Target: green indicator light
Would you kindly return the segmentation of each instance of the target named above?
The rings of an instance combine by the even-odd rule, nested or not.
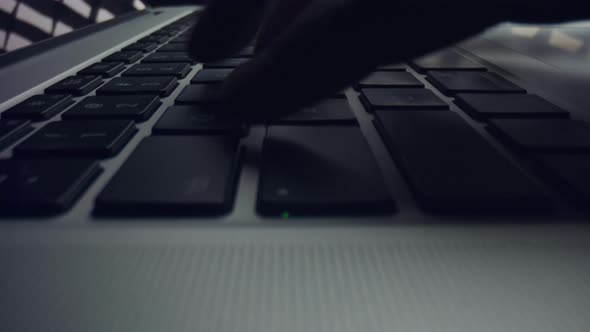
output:
[[[281,217],[284,219],[288,219],[290,215],[289,216],[289,212],[285,211],[283,213],[282,211]]]

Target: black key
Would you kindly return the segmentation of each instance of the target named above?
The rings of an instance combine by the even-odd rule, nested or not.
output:
[[[142,62],[145,63],[169,63],[173,62],[194,63],[194,60],[186,53],[182,53],[164,52],[162,53],[154,53],[147,56]]]
[[[108,214],[112,215],[123,214],[152,216],[158,214],[185,215],[217,214],[231,210],[239,167],[239,146],[237,137],[225,136],[152,136],[144,139],[97,198],[96,206],[98,214]]]
[[[184,88],[184,89],[177,98],[175,102],[177,104],[208,104],[217,102],[219,100],[219,96],[222,86],[221,84],[192,84]]]
[[[65,119],[121,119],[134,120],[140,122],[149,119],[161,104],[160,100],[157,96],[149,95],[145,96],[139,95],[128,95],[124,96],[91,96],[86,98],[80,102],[61,116]]]
[[[365,88],[419,88],[423,87],[423,84],[411,74],[406,72],[382,71],[378,71],[372,73],[368,76],[362,80],[356,85],[356,89]]]
[[[355,116],[347,100],[345,99],[326,99],[312,106],[308,107],[277,120],[272,121],[272,123],[277,124],[304,125],[326,125],[328,124],[343,125],[349,124],[354,125],[358,124]]]
[[[30,132],[33,128],[29,125],[30,123],[29,121],[16,119],[12,120],[6,119],[2,119],[0,122],[0,150],[11,144],[25,135]]]
[[[590,152],[590,125],[583,122],[566,119],[506,119],[504,120],[494,120],[489,122],[488,130],[495,136],[516,148],[533,152]]]
[[[170,44],[179,43],[186,44],[184,43],[189,43],[191,40],[191,36],[189,35],[182,35],[182,34],[178,36],[173,38],[169,41]]]
[[[247,133],[248,127],[236,121],[227,118],[221,117],[219,113],[199,106],[173,106],[168,109],[152,129],[154,134],[179,135],[223,134],[229,134],[244,135]]]
[[[378,214],[392,212],[395,208],[394,203],[384,184],[382,176],[364,136],[358,127],[350,126],[316,127],[312,126],[270,126],[263,146],[262,165],[258,195],[258,210],[264,214]]]
[[[150,36],[160,37],[164,37],[169,38],[177,34],[174,32],[160,30],[151,34]]]
[[[28,119],[34,121],[43,121],[49,119],[66,108],[73,103],[71,96],[67,95],[38,95],[31,97],[8,110],[2,113],[2,119]]]
[[[202,84],[211,83],[222,83],[226,78],[234,69],[202,69],[192,78],[191,82],[192,84],[199,83],[204,83]]]
[[[442,71],[433,71],[428,73],[428,81],[446,95],[453,95],[459,93],[525,93],[525,90],[511,82],[494,73],[488,72]]]
[[[158,46],[158,44],[153,42],[138,42],[133,44],[132,44],[124,48],[123,47],[123,51],[139,51],[145,53],[151,52],[151,51],[155,50]]]
[[[141,63],[133,66],[122,74],[124,76],[175,76],[178,78],[183,78],[191,71],[191,67],[189,63]]]
[[[458,94],[454,102],[473,117],[480,120],[484,120],[490,118],[551,118],[568,117],[569,113],[558,107],[535,95],[521,94]]]
[[[101,169],[96,161],[80,159],[39,159],[35,160],[0,160],[0,214],[6,216],[24,215],[31,216],[48,216],[63,212],[69,209],[72,205],[87,188],[101,171]]]
[[[453,50],[445,50],[414,60],[411,64],[414,69],[419,72],[425,73],[426,71],[443,70],[470,71],[486,71],[485,67]]]
[[[448,105],[431,91],[426,89],[404,89],[382,88],[364,88],[360,97],[367,111],[371,112],[377,109],[405,110],[428,109],[448,109]]]
[[[535,184],[497,151],[478,133],[465,122],[460,116],[453,112],[422,111],[408,112],[392,112],[376,111],[376,125],[421,206],[428,211],[437,212],[467,213],[482,212],[493,214],[507,214],[528,211],[535,212],[547,207],[546,197]]]
[[[378,68],[379,71],[406,71],[406,66],[403,64],[390,64],[386,65],[383,65],[379,67]]]
[[[249,61],[251,59],[247,58],[229,58],[231,59],[227,59],[215,62],[204,63],[203,66],[205,68],[234,68],[239,66]]]
[[[115,52],[102,60],[104,62],[120,62],[131,63],[135,62],[140,59],[141,59],[142,55],[142,52],[138,51],[118,51],[120,52]]]
[[[97,94],[106,95],[151,94],[161,95],[162,97],[170,95],[172,92],[178,85],[175,77],[162,76],[158,77],[154,76],[148,77],[118,77],[113,79],[97,91]]]
[[[49,94],[70,94],[78,96],[86,94],[90,92],[102,84],[103,81],[101,80],[100,76],[70,76],[51,86],[44,90]]]
[[[154,43],[160,44],[165,43],[168,39],[168,37],[166,36],[152,36],[150,35],[139,40],[139,42]]]
[[[125,67],[123,62],[112,62],[108,63],[96,63],[78,72],[79,75],[99,75],[105,77],[112,77],[123,71]]]
[[[189,50],[189,44],[187,43],[169,43],[160,47],[156,52],[188,52]]]
[[[94,120],[92,121],[67,121],[53,122],[48,124],[15,148],[14,152],[19,156],[64,156],[81,157],[85,156],[96,157],[109,157],[118,153],[127,143],[137,131],[132,121],[116,120]]]
[[[590,197],[590,165],[590,154],[549,154],[536,157],[537,162],[535,166],[549,179],[556,183],[560,188],[569,193],[575,202],[581,204],[585,209],[589,209]]]

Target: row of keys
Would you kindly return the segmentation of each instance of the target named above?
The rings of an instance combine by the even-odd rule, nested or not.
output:
[[[174,62],[172,63],[144,63],[133,65],[122,74],[122,76],[175,76],[178,78],[184,78],[191,71],[191,66],[189,62]],[[112,62],[110,63],[96,63],[80,71],[78,74],[85,76],[101,76],[107,78],[112,77],[126,70],[123,62]]]
[[[259,191],[258,208],[264,214],[288,213],[299,214],[323,212],[328,213],[391,213],[394,209],[394,203],[384,185],[373,157],[358,127],[286,127],[271,127],[264,145],[263,166]],[[230,210],[233,201],[239,169],[241,149],[236,136],[153,136],[143,141],[99,195],[96,202],[96,213],[102,215],[196,215],[221,213]],[[3,214],[38,214],[63,212],[101,170],[94,161],[79,159],[38,159],[0,162],[0,194],[3,198],[1,208]]]
[[[358,127],[270,127],[263,149],[263,164],[258,195],[258,210],[265,214],[291,213],[295,214],[318,213],[361,213],[365,214],[390,213],[396,208],[384,185],[379,170],[364,138]],[[97,198],[96,213],[108,215],[151,215],[164,213],[173,215],[221,213],[229,210],[235,191],[235,181],[239,167],[240,148],[236,136],[153,136],[145,139]]]
[[[360,98],[366,109],[376,115],[375,122],[394,158],[402,170],[420,204],[430,211],[463,212],[470,207],[476,210],[514,211],[527,208],[540,211],[539,207],[548,200],[530,180],[490,147],[487,142],[466,123],[453,113],[435,111],[448,109],[446,103],[429,90],[398,84],[394,78],[406,76],[405,73],[386,74],[381,69],[356,86],[361,92]],[[487,72],[486,68],[454,51],[448,50],[413,61],[410,65],[446,96],[451,97],[460,108],[476,120],[485,122],[488,131],[520,156],[529,157],[542,179],[553,179],[556,184],[572,194],[572,198],[581,203],[587,202],[590,197],[590,180],[583,167],[590,163],[590,124],[570,119],[568,112],[535,95],[526,94],[524,89],[494,73]],[[464,168],[478,169],[477,175]],[[433,162],[437,170],[429,169]],[[416,134],[428,131],[428,135]],[[474,165],[481,162],[487,165]]]
[[[224,117],[218,110],[213,110],[209,107],[203,106],[187,105],[185,106],[175,106],[168,109],[166,111],[153,128],[153,134],[183,135],[188,134],[196,135],[201,134],[228,134],[232,133],[244,135],[248,129],[241,123],[228,117]],[[326,99],[314,105],[304,108],[299,111],[279,119],[269,120],[268,124],[281,125],[319,126],[328,125],[358,125],[357,121],[347,99]]]
[[[133,121],[143,121],[149,118],[161,104],[157,95],[167,96],[177,85],[175,78],[184,78],[190,70],[189,60],[185,63],[139,64],[128,69],[123,76],[141,76],[137,78],[130,77],[118,78],[106,85],[98,94],[149,93],[154,95],[97,96],[87,97],[61,116],[65,121],[49,123],[13,149],[14,159],[0,161],[0,213],[4,215],[49,215],[67,211],[75,201],[102,171],[96,160],[83,158],[105,158],[117,154],[137,132]],[[163,30],[106,57],[103,62],[94,64],[80,71],[77,76],[68,77],[46,89],[46,95],[33,96],[3,113],[0,122],[0,148],[4,148],[32,131],[29,121],[43,121],[51,118],[69,107],[73,102],[71,95],[83,96],[103,84],[102,78],[111,78],[124,71],[126,63],[136,62],[146,53],[151,52],[168,39],[164,34],[171,36],[185,28],[171,26]],[[93,121],[76,121],[76,119],[96,119]]]
[[[3,119],[27,119],[33,121],[43,121],[49,119],[70,106],[73,102],[70,94],[79,95],[87,93],[89,89],[97,86],[98,77],[72,76],[61,81],[46,89],[47,95],[38,95],[31,97],[1,114]],[[168,96],[178,85],[175,76],[132,76],[128,77],[116,77],[96,91],[98,95],[145,95],[149,94],[163,96]],[[188,65],[169,64],[164,66],[147,67],[151,73],[160,74],[168,73],[186,76]],[[137,67],[130,71],[129,75],[140,75],[143,67]],[[75,107],[79,110],[68,114],[80,113],[80,107],[85,108],[87,114],[90,107],[86,103]],[[143,114],[154,110],[150,107],[141,107]],[[112,103],[119,105],[123,104],[120,100],[112,99]],[[126,104],[131,105],[136,104],[132,97],[128,97],[132,99]],[[93,103],[96,110],[105,110]],[[136,114],[137,107],[132,111]]]

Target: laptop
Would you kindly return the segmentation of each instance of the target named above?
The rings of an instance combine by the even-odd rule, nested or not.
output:
[[[0,323],[1,331],[122,332],[240,331],[341,331],[483,331],[587,331],[590,324],[590,229],[587,222],[590,191],[590,68],[588,64],[589,23],[537,27],[503,24],[462,43],[406,63],[383,66],[349,88],[286,117],[259,125],[226,120],[211,110],[224,77],[254,55],[251,46],[228,59],[212,63],[196,63],[186,51],[191,29],[204,7],[197,5],[144,6],[139,0],[125,6],[106,1],[95,9],[81,1],[61,1],[65,15],[49,21],[38,16],[44,5],[58,6],[58,2],[6,1],[1,6],[3,52],[0,61]]]

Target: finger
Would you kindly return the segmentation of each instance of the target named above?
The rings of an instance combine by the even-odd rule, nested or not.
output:
[[[241,49],[252,40],[261,23],[262,17],[268,0],[215,0],[210,4],[200,16],[193,32],[191,43],[190,51],[193,57],[201,62],[205,62],[217,60],[226,57],[235,53]]]
[[[379,2],[374,0],[370,7],[364,2],[357,2],[329,10],[317,11],[308,7],[275,42],[250,62],[234,71],[227,80],[223,93],[228,110],[246,110],[257,119],[279,117],[336,92],[357,81],[380,64],[407,60],[465,38],[492,23],[484,17],[461,20],[462,25],[448,26],[449,17],[440,10],[425,10],[419,6],[404,8],[388,5],[374,5]],[[416,26],[416,22],[431,22],[428,27]],[[430,26],[440,26],[446,28],[437,30]],[[400,13],[391,18],[394,12]]]
[[[280,0],[278,1],[274,1],[267,14],[258,33],[256,47],[257,52],[260,52],[285,31],[298,16],[313,0]]]

